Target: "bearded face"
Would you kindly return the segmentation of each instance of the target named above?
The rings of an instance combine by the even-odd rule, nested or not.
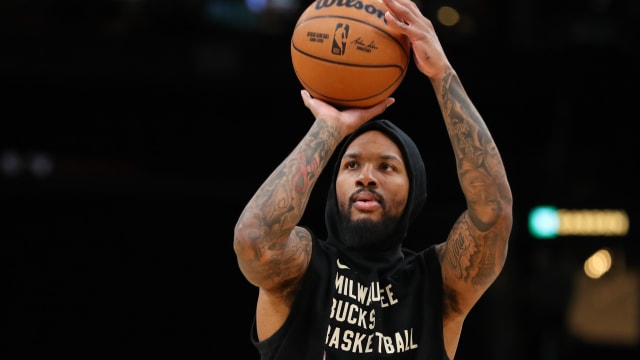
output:
[[[408,201],[410,186],[409,176],[401,150],[393,140],[381,131],[374,130],[362,133],[349,144],[340,160],[335,186],[338,207],[337,226],[340,234],[336,234],[347,248],[362,250],[368,252],[384,251],[398,246],[406,234],[404,229],[397,229]]]
[[[385,215],[379,220],[375,220],[370,218],[362,218],[355,220],[350,219],[350,209],[341,208],[339,212],[341,232],[341,238],[344,244],[349,248],[362,250],[371,249],[382,247],[386,247],[388,240],[392,238],[397,224],[400,217]]]

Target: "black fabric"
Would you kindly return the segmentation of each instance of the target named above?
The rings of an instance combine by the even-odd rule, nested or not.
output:
[[[284,325],[268,339],[259,343],[257,339],[255,321],[251,329],[251,339],[262,360],[376,360],[384,359],[405,360],[449,360],[444,347],[442,314],[442,280],[439,261],[433,245],[418,253],[403,249],[403,259],[393,271],[367,273],[356,270],[348,261],[339,257],[337,250],[325,241],[319,240],[314,235],[312,259],[301,289],[294,303],[290,314]],[[358,294],[364,294],[364,287],[374,288],[377,283],[385,299],[368,301],[369,297],[358,298]],[[355,319],[353,323],[346,319]]]
[[[251,329],[251,340],[260,353],[262,360],[322,359],[324,343],[330,308],[332,292],[331,281],[334,277],[336,268],[333,264],[337,254],[332,250],[323,248],[323,243],[314,236],[311,262],[304,278],[302,286],[295,300],[288,318],[281,328],[267,340],[259,343],[257,336],[255,320]]]

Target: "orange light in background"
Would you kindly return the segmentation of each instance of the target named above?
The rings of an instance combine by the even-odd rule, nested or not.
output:
[[[566,318],[567,329],[569,333],[582,341],[594,344],[633,347],[640,345],[640,274],[636,268],[626,266],[624,250],[616,250],[601,248],[585,259],[582,271],[576,271],[572,288],[572,292],[567,311]]]
[[[443,25],[448,26],[455,26],[460,20],[460,14],[455,8],[448,6],[443,6],[438,9],[437,14],[437,18],[439,22]]]
[[[572,210],[560,209],[558,212],[560,220],[559,235],[597,236],[623,236],[627,234],[629,229],[629,219],[625,210]]]
[[[612,261],[612,257],[610,251],[607,249],[600,249],[593,254],[585,260],[584,265],[584,271],[586,275],[590,278],[595,279],[599,278],[606,273],[611,269]]]

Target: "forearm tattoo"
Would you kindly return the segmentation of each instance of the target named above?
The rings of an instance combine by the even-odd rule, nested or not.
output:
[[[502,263],[496,259],[505,255],[509,230],[501,225],[495,227],[500,219],[501,199],[510,198],[506,176],[499,153],[486,125],[467,95],[457,75],[452,70],[444,79],[439,92],[443,115],[455,156],[460,184],[466,198],[469,210],[458,219],[447,243],[448,253],[447,263],[457,278],[483,288],[493,281]]]
[[[496,253],[496,241],[492,241],[485,237],[492,236],[493,232],[489,232],[481,236],[475,236],[470,229],[466,213],[457,220],[455,227],[459,230],[452,234],[452,238],[448,240],[449,256],[446,260],[449,267],[454,271],[455,277],[466,282],[478,287],[484,287],[490,284],[495,277],[496,262],[494,254]],[[474,239],[474,241],[469,241],[469,239]]]
[[[329,128],[323,121],[316,121],[305,137],[292,152],[268,178],[254,196],[249,205],[251,212],[262,225],[272,231],[274,236],[280,235],[281,231],[288,232],[298,223],[302,216],[312,190],[322,170],[329,160],[340,139],[336,136],[336,130]]]

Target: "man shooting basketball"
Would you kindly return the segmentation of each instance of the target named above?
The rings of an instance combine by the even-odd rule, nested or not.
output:
[[[234,247],[240,269],[248,281],[259,289],[256,313],[251,336],[262,360],[365,359],[454,359],[465,317],[499,275],[505,263],[512,224],[512,196],[503,162],[486,124],[467,95],[458,76],[447,58],[431,23],[411,0],[382,0],[390,10],[385,16],[391,27],[403,33],[410,41],[416,66],[431,84],[439,104],[455,157],[459,185],[468,205],[453,224],[447,239],[416,252],[402,246],[410,226],[420,212],[426,199],[426,171],[418,149],[410,137],[390,121],[377,119],[395,100],[389,98],[369,108],[353,108],[342,111],[301,91],[302,100],[315,119],[306,135],[265,181],[245,207],[235,227]],[[320,239],[311,229],[299,224],[318,178],[336,150],[337,156],[325,209],[327,239]]]

